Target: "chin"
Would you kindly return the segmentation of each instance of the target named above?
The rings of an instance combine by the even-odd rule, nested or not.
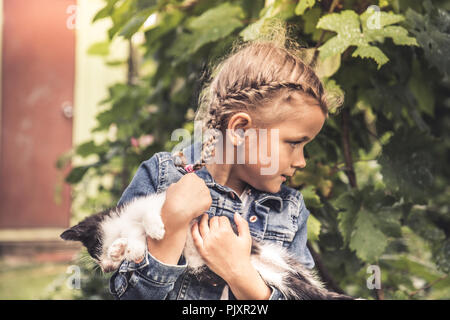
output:
[[[253,186],[257,189],[266,192],[273,193],[277,193],[282,190],[281,189],[283,184],[278,182],[278,183],[272,181],[271,183],[263,184],[259,189],[258,186]]]
[[[280,190],[281,192],[282,184],[279,184],[277,185],[272,186],[268,189],[270,190],[266,190],[267,192],[274,193],[278,193]]]

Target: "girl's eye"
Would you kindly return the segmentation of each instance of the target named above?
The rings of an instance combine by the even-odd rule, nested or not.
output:
[[[289,142],[290,146],[293,148],[298,147],[296,146],[300,145],[301,142]]]

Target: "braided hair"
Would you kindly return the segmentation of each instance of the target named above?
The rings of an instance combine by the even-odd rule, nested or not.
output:
[[[214,132],[203,142],[201,156],[194,164],[188,165],[181,151],[174,164],[182,167],[188,172],[198,170],[210,160],[215,146],[218,140],[216,133],[220,132],[224,134],[229,120],[233,114],[240,112],[249,113],[257,126],[265,125],[273,119],[280,119],[283,114],[282,108],[273,108],[281,102],[288,102],[299,94],[312,97],[327,117],[329,106],[323,85],[311,66],[307,65],[300,57],[302,53],[300,49],[292,48],[286,48],[283,41],[277,41],[253,41],[236,46],[227,58],[218,64],[214,69],[199,97],[199,108],[196,115],[196,120],[203,120],[202,131]],[[271,108],[269,113],[263,112],[265,108]]]

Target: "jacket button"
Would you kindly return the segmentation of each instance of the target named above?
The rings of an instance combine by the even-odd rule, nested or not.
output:
[[[254,222],[257,221],[258,218],[254,215],[252,215],[249,219],[250,222]]]

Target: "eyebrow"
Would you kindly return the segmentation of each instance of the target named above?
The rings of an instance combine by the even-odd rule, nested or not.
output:
[[[298,137],[298,138],[296,137],[290,139],[293,141],[309,141],[310,139],[310,137],[306,136],[301,136],[303,137]]]

